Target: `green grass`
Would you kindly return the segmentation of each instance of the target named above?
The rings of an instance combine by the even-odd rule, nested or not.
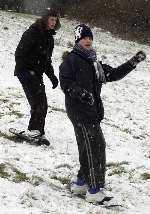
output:
[[[111,170],[108,174],[108,176],[116,175],[120,175],[124,173],[127,173],[127,171],[124,166],[121,165],[129,165],[129,162],[125,161],[121,161],[123,162],[110,162],[106,164],[106,167],[110,168],[108,169]]]
[[[12,101],[8,98],[0,97],[0,103],[4,104],[5,102],[5,106],[3,107],[7,107],[7,112],[5,112],[5,115],[2,111],[0,114],[0,118],[1,118],[6,115],[14,115],[19,118],[21,118],[25,115],[19,112],[19,111],[14,109],[15,105],[16,106],[21,104],[18,102],[10,102]]]
[[[0,177],[3,178],[9,178],[10,176],[6,170],[6,165],[3,163],[1,163],[0,166]]]
[[[29,177],[29,175],[28,177],[26,173],[22,172],[18,169],[9,163],[1,163],[0,166],[0,177],[6,179],[15,183],[18,183],[27,182],[33,185],[34,186],[38,186],[42,183],[44,182],[43,178],[42,178],[38,176],[34,176],[36,175]]]
[[[36,176],[32,176],[30,179],[30,183],[35,186],[39,186],[40,184],[44,182],[43,178]]]
[[[29,182],[29,178],[27,177],[26,173],[24,173],[15,168],[13,168],[13,170],[15,173],[15,175],[12,181],[16,183],[27,182]]]
[[[113,167],[111,172],[108,173],[108,176],[119,175],[120,176],[125,173],[127,173],[127,169],[126,171],[125,167],[121,166],[115,167],[117,166]]]
[[[144,172],[146,173],[141,174],[142,179],[145,180],[149,180],[150,178],[150,173]]]
[[[24,141],[16,136],[10,134],[10,135],[6,133],[4,133],[0,131],[0,139],[2,137],[6,139],[10,140],[14,142],[22,142]]]
[[[122,165],[129,165],[129,162],[125,161],[121,161],[123,162],[110,162],[105,165],[108,167],[118,167]]]
[[[15,110],[11,110],[9,113],[9,115],[14,115],[18,117],[19,118],[23,118],[24,116],[24,114],[20,113],[20,112]]]
[[[4,103],[8,103],[10,101],[6,98],[0,98],[0,102]]]
[[[50,178],[56,180],[60,181],[61,184],[62,182],[63,186],[65,184],[69,184],[70,182],[70,176],[66,177],[64,177],[53,176]]]
[[[29,181],[29,179],[26,174],[27,173],[24,173],[20,171],[16,168],[10,164],[8,163],[1,163],[0,166],[0,177],[3,178],[7,179],[16,183],[27,182]],[[9,170],[9,174],[8,172]]]
[[[71,169],[72,167],[68,164],[61,164],[57,166],[56,165],[56,169],[62,168],[66,168]]]
[[[51,111],[56,111],[65,113],[66,111],[64,109],[55,107],[54,106],[50,106],[48,107],[52,110],[49,111],[53,110]]]

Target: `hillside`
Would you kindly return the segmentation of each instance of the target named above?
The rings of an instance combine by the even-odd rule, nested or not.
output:
[[[149,144],[150,140],[150,127],[149,123],[150,117],[150,75],[149,70],[150,62],[149,58],[150,54],[150,50],[148,46],[118,39],[98,28],[93,29],[95,41],[94,45],[98,52],[99,59],[115,67],[122,63],[128,59],[139,50],[144,50],[147,55],[147,61],[143,62],[132,72],[127,77],[120,81],[107,84],[103,86],[102,98],[105,106],[105,118],[102,123],[102,127],[107,143],[107,159],[106,190],[114,196],[112,203],[117,203],[122,206],[116,207],[109,207],[110,203],[106,203],[105,206],[96,206],[88,203],[81,199],[71,196],[66,187],[71,178],[75,175],[79,167],[78,160],[78,154],[72,125],[66,116],[64,104],[64,96],[59,86],[55,91],[51,89],[52,86],[49,80],[45,77],[46,91],[49,105],[46,123],[46,134],[52,143],[50,147],[43,146],[39,147],[22,142],[18,142],[8,131],[9,127],[16,127],[26,129],[29,117],[29,108],[21,87],[18,82],[16,77],[13,76],[14,64],[14,51],[23,32],[37,18],[32,16],[2,12],[0,11],[0,102],[0,193],[0,214],[40,214],[44,213],[67,214],[114,214],[118,213],[133,214],[148,214],[150,209],[150,148]],[[61,19],[62,27],[55,37],[55,49],[53,57],[53,63],[56,75],[59,73],[58,69],[63,51],[70,48],[74,42],[73,33],[74,27],[77,23],[65,19]]]

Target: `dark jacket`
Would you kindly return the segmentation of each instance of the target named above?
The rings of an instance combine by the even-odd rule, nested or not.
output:
[[[65,103],[68,116],[73,122],[76,121],[76,122],[80,121],[86,123],[94,123],[99,122],[103,119],[104,115],[104,110],[102,102],[100,95],[102,86],[102,82],[98,82],[96,77],[95,70],[93,63],[91,63],[85,58],[76,52],[72,51],[68,56],[66,60],[60,65],[60,75],[59,73],[60,81],[60,85],[62,89],[65,94]],[[119,80],[126,76],[130,71],[134,69],[130,62],[126,62],[118,67],[114,68],[106,64],[101,64],[105,74],[106,82],[109,82]],[[94,105],[91,106],[87,104],[81,102],[78,95],[80,90],[84,89],[89,92],[93,94],[94,98]],[[74,96],[70,96],[67,91],[70,89],[74,92]]]
[[[42,31],[39,26],[38,23],[33,23],[29,28],[29,29],[24,32],[15,52],[15,57],[16,63],[15,70],[14,74],[16,75],[23,71],[27,71],[31,70],[35,72],[36,74],[40,76],[45,72],[50,79],[52,75],[53,76],[54,72],[53,68],[51,64],[51,58],[54,46],[54,41],[53,36],[56,32],[53,30],[46,31]]]

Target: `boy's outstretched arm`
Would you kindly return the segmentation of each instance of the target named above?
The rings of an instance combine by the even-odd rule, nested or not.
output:
[[[102,66],[104,70],[106,78],[106,82],[116,81],[121,79],[123,78],[134,69],[135,69],[137,64],[146,59],[146,54],[142,51],[140,51],[129,60],[125,63],[124,63],[116,68],[112,68],[112,67],[106,64],[102,64]]]

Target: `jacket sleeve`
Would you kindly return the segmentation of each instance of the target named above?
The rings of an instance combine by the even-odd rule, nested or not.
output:
[[[29,53],[33,46],[36,42],[36,35],[34,31],[35,30],[29,29],[28,30],[24,32],[18,45],[15,52],[15,59],[17,68],[20,69],[25,68],[24,57],[28,56]]]
[[[76,73],[72,62],[70,61],[72,60],[68,60],[64,62],[60,65],[59,70],[60,70],[59,74],[60,84],[61,88],[65,94],[67,94],[73,98],[79,98],[82,94],[84,90],[84,89],[79,86],[76,81],[75,77]]]
[[[51,63],[51,61],[49,61],[46,66],[45,74],[49,77],[48,78],[52,79],[54,76],[54,69]]]
[[[134,69],[137,67],[133,66],[129,61],[121,65],[116,68],[114,68],[106,64],[102,64],[102,65],[104,72],[106,80],[106,82],[110,82],[120,80],[123,78]]]

